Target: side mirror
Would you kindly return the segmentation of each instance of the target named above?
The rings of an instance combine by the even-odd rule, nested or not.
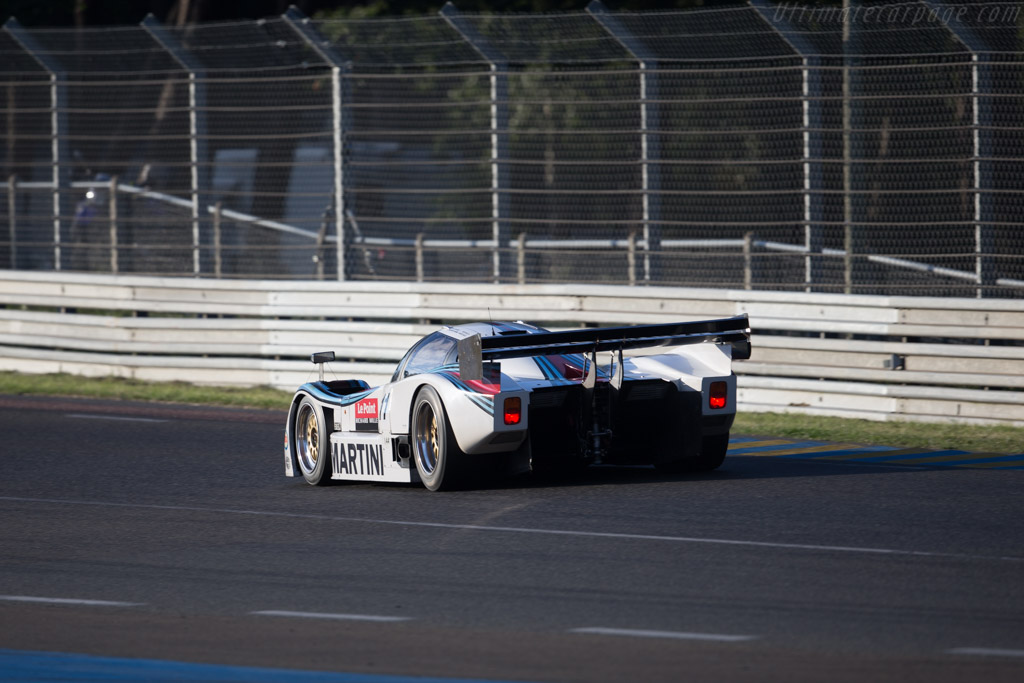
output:
[[[312,362],[319,365],[319,381],[324,382],[324,368],[323,364],[334,361],[335,359],[335,353],[332,351],[326,351],[322,352],[313,353],[310,358]]]
[[[323,352],[318,352],[311,355],[310,360],[315,364],[320,364],[328,362],[333,362],[335,359],[335,353],[332,351],[325,351]]]

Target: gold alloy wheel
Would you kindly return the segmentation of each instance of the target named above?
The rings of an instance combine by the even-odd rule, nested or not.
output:
[[[318,432],[315,417],[311,417],[307,422],[306,434],[307,436],[306,440],[309,448],[311,461],[315,465],[318,458],[319,450],[318,445]]]
[[[296,453],[300,466],[304,473],[312,474],[315,470],[319,456],[319,428],[318,419],[314,408],[310,403],[305,403],[300,407],[296,422],[295,436],[296,440]]]
[[[429,403],[424,402],[420,404],[417,414],[416,427],[416,454],[418,463],[424,473],[429,475],[433,473],[438,464],[440,456],[440,443],[438,437],[438,426],[436,417],[432,408]]]

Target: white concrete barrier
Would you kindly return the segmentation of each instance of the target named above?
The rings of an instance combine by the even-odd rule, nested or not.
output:
[[[226,385],[269,385],[290,390],[313,375],[309,353],[334,349],[339,360],[331,368],[340,377],[358,377],[375,385],[388,379],[396,362],[413,342],[442,324],[468,320],[519,319],[553,327],[681,321],[749,314],[754,332],[752,359],[736,363],[741,409],[904,420],[1013,424],[1024,427],[1024,300],[857,296],[788,292],[579,285],[514,285],[226,280],[101,275],[0,270],[0,369],[34,373],[54,372]]]

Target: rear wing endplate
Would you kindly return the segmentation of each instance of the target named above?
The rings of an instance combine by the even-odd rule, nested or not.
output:
[[[481,379],[483,371],[483,362],[508,358],[571,353],[610,351],[706,343],[733,344],[733,359],[745,359],[750,357],[750,332],[748,316],[746,314],[730,318],[690,322],[620,327],[597,328],[503,336],[497,335],[483,337],[477,333],[458,340],[458,354],[460,377],[464,380]]]

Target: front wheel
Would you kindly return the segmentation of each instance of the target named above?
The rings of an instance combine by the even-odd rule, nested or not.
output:
[[[329,436],[326,430],[322,408],[308,397],[304,397],[297,410],[293,428],[296,457],[303,476],[307,483],[321,486],[329,484],[331,479],[331,467],[329,462],[328,449]]]
[[[454,489],[463,486],[466,478],[464,455],[459,448],[447,419],[443,404],[435,389],[426,385],[419,392],[414,403],[412,418],[412,436],[414,461],[421,480],[427,489],[433,491]]]

